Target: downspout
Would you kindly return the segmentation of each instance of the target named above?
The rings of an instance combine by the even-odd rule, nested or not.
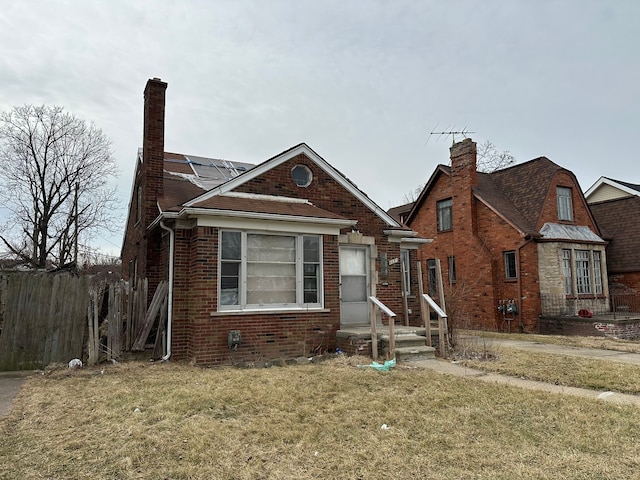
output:
[[[169,284],[168,289],[168,304],[167,327],[167,345],[166,354],[162,357],[162,361],[168,361],[171,355],[172,329],[172,315],[173,297],[174,275],[174,260],[175,238],[175,234],[174,230],[164,225],[164,220],[160,220],[160,226],[163,230],[168,231],[170,240],[169,245],[169,276],[168,280]]]
[[[527,238],[517,249],[517,260],[518,272],[517,279],[518,301],[518,309],[519,329],[522,334],[524,330],[522,318],[522,282],[521,275],[522,277],[521,258],[520,252],[522,248],[523,248],[533,240],[532,238]]]

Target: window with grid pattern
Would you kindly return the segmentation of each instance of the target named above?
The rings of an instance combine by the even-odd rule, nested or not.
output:
[[[573,221],[572,194],[572,189],[567,187],[557,187],[557,194],[558,216],[559,220],[568,221]]]

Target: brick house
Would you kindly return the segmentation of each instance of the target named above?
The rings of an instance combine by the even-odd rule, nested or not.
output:
[[[607,249],[607,263],[610,289],[612,293],[628,293],[637,294],[640,290],[640,185],[625,182],[601,176],[585,193],[585,197],[596,220],[603,233],[610,240]]]
[[[438,165],[405,219],[406,225],[434,242],[421,246],[419,254],[429,292],[433,294],[436,264],[440,262],[450,319],[461,327],[533,332],[539,331],[540,314],[576,314],[575,309],[607,304],[608,291],[605,245],[574,174],[543,157],[490,173],[477,172],[476,144],[470,139],[466,139],[451,146],[451,166]]]
[[[143,150],[138,154],[122,253],[123,275],[133,286],[142,278],[148,278],[150,295],[161,280],[169,280],[169,308],[167,326],[168,347],[165,357],[202,364],[287,358],[335,350],[339,345],[336,334],[340,327],[370,324],[368,296],[375,296],[399,316],[416,323],[420,321],[419,306],[415,298],[403,303],[403,290],[417,284],[417,275],[412,271],[403,276],[400,265],[416,262],[418,246],[426,240],[396,221],[351,182],[303,142],[257,165],[164,152],[164,119],[166,83],[152,78],[144,90],[144,115]]]

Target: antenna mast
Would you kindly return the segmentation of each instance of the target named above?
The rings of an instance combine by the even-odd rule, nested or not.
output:
[[[450,134],[452,137],[452,146],[455,142],[455,135],[460,135],[464,136],[462,137],[466,139],[468,134],[474,134],[477,132],[469,132],[465,126],[461,131],[456,131],[452,130],[448,131],[442,131],[438,132],[432,131],[429,135],[449,136]]]

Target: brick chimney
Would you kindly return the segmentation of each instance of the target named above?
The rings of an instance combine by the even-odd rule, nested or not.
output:
[[[467,138],[462,141],[454,144],[450,149],[451,167],[451,176],[453,196],[452,202],[454,230],[464,231],[468,235],[475,231],[474,225],[475,221],[475,216],[473,212],[473,188],[478,184],[477,161],[477,154],[476,143]]]
[[[144,115],[143,138],[143,167],[144,177],[142,186],[144,190],[144,212],[143,225],[147,226],[158,216],[157,198],[163,195],[164,134],[165,102],[165,95],[167,84],[158,78],[148,79],[144,92]]]

